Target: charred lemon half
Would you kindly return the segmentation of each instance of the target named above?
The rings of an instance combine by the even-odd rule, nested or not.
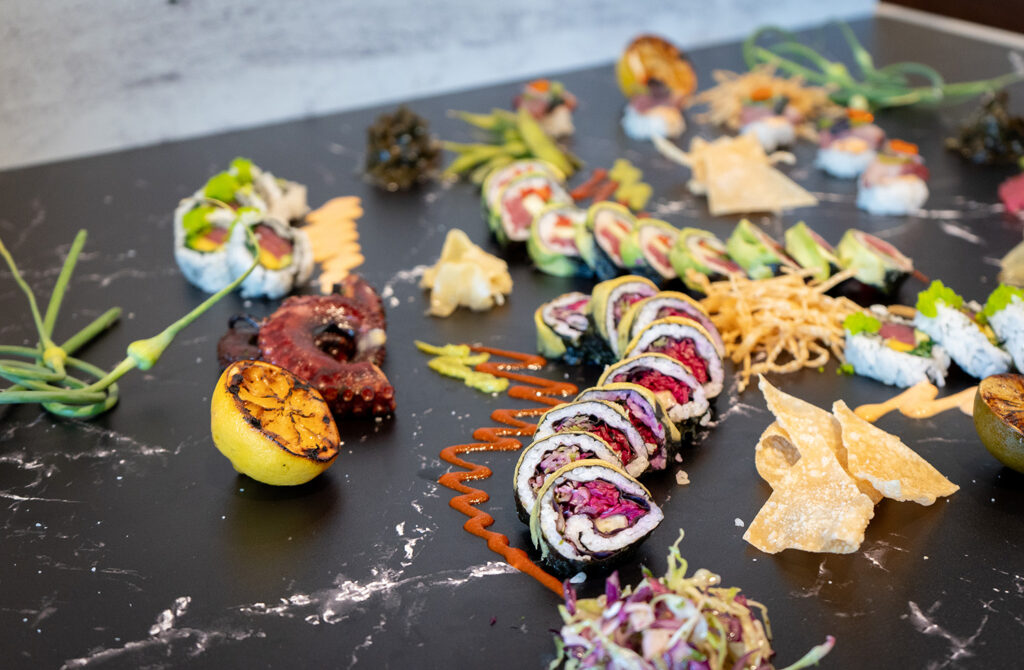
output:
[[[311,480],[329,467],[338,455],[340,436],[327,404],[319,392],[285,369],[268,363],[256,361],[237,361],[227,368],[218,381],[211,400],[211,430],[214,444],[229,460],[237,471],[266,484],[283,486],[302,484]]]
[[[975,427],[981,440],[990,453],[1005,465],[1024,474],[1024,376],[1017,374],[999,374],[985,378],[979,385],[974,405],[973,416]]]

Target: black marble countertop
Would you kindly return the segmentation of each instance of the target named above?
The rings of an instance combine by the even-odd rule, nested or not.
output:
[[[541,301],[590,284],[538,275],[521,256],[510,259],[516,288],[507,304],[485,314],[462,312],[443,320],[425,316],[427,301],[416,282],[423,265],[434,262],[447,229],[458,226],[491,251],[497,250],[480,217],[478,192],[469,184],[435,185],[410,194],[383,194],[360,178],[365,127],[381,109],[371,109],[85,159],[0,173],[0,234],[40,296],[47,296],[76,230],[86,227],[90,236],[66,300],[56,339],[72,333],[111,305],[125,309],[120,323],[81,354],[103,367],[122,359],[127,343],[154,334],[205,297],[182,278],[172,256],[171,214],[177,202],[239,154],[279,174],[308,184],[313,206],[337,195],[360,195],[366,212],[358,226],[366,263],[360,270],[384,295],[389,317],[388,375],[397,389],[398,412],[389,420],[341,424],[345,447],[333,469],[302,488],[275,489],[238,475],[211,444],[208,399],[218,376],[214,346],[229,316],[242,310],[262,317],[276,305],[229,296],[181,335],[154,369],[124,377],[118,407],[91,422],[56,418],[29,406],[0,408],[0,667],[70,667],[446,667],[543,668],[553,657],[558,598],[509,566],[461,528],[465,518],[447,505],[453,493],[436,482],[448,468],[437,456],[444,446],[465,442],[507,398],[482,395],[431,371],[411,340],[476,342],[527,352],[535,346],[531,314]],[[692,484],[677,486],[674,467],[648,481],[667,518],[622,572],[624,582],[636,581],[641,562],[662,573],[667,549],[683,527],[682,551],[692,567],[708,567],[768,606],[781,666],[833,633],[838,641],[824,667],[1012,667],[1019,664],[1018,640],[1024,633],[1024,477],[1002,467],[981,447],[969,418],[953,411],[920,422],[893,414],[880,420],[962,488],[931,507],[882,501],[858,554],[759,553],[740,538],[770,491],[753,470],[753,445],[771,419],[756,388],[738,394],[734,382],[719,400],[716,428],[683,455]],[[971,106],[883,112],[877,119],[891,134],[918,143],[932,173],[927,209],[913,218],[872,217],[854,208],[855,184],[827,178],[812,167],[813,146],[801,145],[789,174],[820,197],[819,207],[756,220],[775,236],[801,218],[834,243],[849,226],[875,232],[912,256],[920,270],[979,300],[994,287],[998,259],[1022,238],[1021,223],[1002,214],[995,188],[1012,170],[968,165],[941,143]],[[656,192],[649,210],[677,225],[698,225],[726,237],[737,219],[708,217],[705,204],[685,190],[686,171],[660,158],[651,145],[627,140],[617,123],[623,103],[609,66],[561,76],[580,99],[574,150],[594,168],[624,156],[643,169]],[[1009,68],[1006,49],[888,20],[872,19],[856,24],[878,63],[916,59],[936,65],[951,81],[999,74]],[[867,379],[838,377],[833,366],[776,378],[782,389],[825,405],[840,397],[852,406],[890,396],[891,390]],[[462,124],[445,116],[447,109],[483,110],[508,105],[518,86],[511,84],[412,102],[446,140],[469,137]],[[510,485],[514,455],[475,455],[495,471],[481,486],[493,496],[483,507],[515,546],[528,547],[528,534],[516,518]],[[24,300],[6,269],[0,271],[0,342],[19,345],[36,341]],[[692,53],[702,83],[714,68],[741,68],[737,44]],[[588,386],[599,371],[550,365],[543,374]],[[832,28],[812,37],[838,57],[845,51]],[[718,132],[692,120],[686,138]],[[959,372],[950,377],[950,391],[972,382]],[[904,302],[923,286],[912,281],[903,287]]]

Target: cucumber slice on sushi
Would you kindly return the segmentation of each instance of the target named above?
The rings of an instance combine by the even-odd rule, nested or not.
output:
[[[592,566],[607,564],[624,558],[644,540],[663,521],[663,514],[646,488],[627,473],[611,464],[593,458],[568,464],[553,473],[539,492],[530,517],[531,540],[542,551],[542,559],[555,570],[567,574]]]
[[[592,291],[592,319],[599,335],[607,344],[617,359],[620,353],[618,346],[618,325],[631,305],[658,292],[658,287],[648,278],[635,275],[629,275],[597,283]]]
[[[745,275],[744,270],[730,258],[725,244],[709,231],[688,227],[681,230],[669,254],[669,258],[674,270],[690,290],[700,291],[702,287],[687,277],[687,271],[692,270],[706,277],[712,282],[722,280],[731,275]]]
[[[514,179],[526,174],[539,174],[546,175],[560,184],[564,184],[566,179],[565,175],[553,165],[540,159],[514,161],[506,166],[492,171],[483,182],[481,194],[482,204],[485,215],[489,218],[491,213],[497,209],[498,199],[505,186]]]
[[[847,363],[852,366],[855,373],[893,386],[908,387],[921,382],[933,381],[938,387],[943,387],[950,363],[949,355],[925,333],[913,326],[911,322],[891,314],[883,306],[875,306],[868,312],[857,312],[844,319],[845,342],[844,353]]]
[[[627,383],[610,383],[605,385],[586,389],[576,397],[576,401],[591,400],[601,400],[613,403],[623,408],[643,438],[646,446],[651,470],[662,470],[667,467],[669,452],[679,445],[682,435],[668,417],[667,411],[650,390],[635,384]]]
[[[237,277],[246,271],[256,258],[260,262],[241,285],[241,296],[245,298],[262,297],[273,299],[285,296],[294,288],[306,283],[313,272],[313,259],[311,245],[305,232],[253,209],[243,208],[239,212],[228,246],[227,255],[228,265],[233,277]],[[251,246],[246,230],[252,230],[256,241],[256,247]]]
[[[541,416],[534,434],[536,440],[556,433],[568,431],[582,431],[594,434],[604,440],[615,453],[622,468],[632,476],[639,476],[648,470],[649,462],[645,442],[637,429],[631,422],[628,414],[619,405],[599,400],[576,401],[553,408]]]
[[[234,210],[220,201],[194,197],[182,199],[174,214],[174,256],[182,273],[189,282],[207,293],[215,293],[228,285],[237,275],[232,274],[227,261],[227,248],[236,216]]]
[[[525,242],[529,238],[531,225],[535,216],[546,206],[554,203],[573,204],[572,198],[559,182],[548,175],[534,172],[515,177],[502,189],[497,199],[495,207],[490,213],[488,221],[491,230],[502,245]]]
[[[683,363],[702,386],[708,399],[713,399],[721,393],[724,383],[724,368],[721,356],[712,338],[700,324],[691,320],[675,317],[669,317],[651,322],[632,339],[623,352],[624,358],[646,353],[662,353]]]
[[[618,466],[619,459],[604,440],[592,434],[580,431],[567,431],[548,436],[534,441],[523,450],[514,471],[514,491],[518,516],[523,523],[528,523],[538,493],[551,475],[560,468],[570,463],[586,459],[598,459]]]
[[[538,269],[547,274],[564,277],[573,276],[590,276],[591,269],[581,256],[576,243],[578,229],[584,228],[585,212],[571,204],[556,203],[546,206],[536,214],[530,228],[527,243],[528,254]]]
[[[784,234],[785,252],[804,269],[809,269],[814,271],[813,277],[819,281],[823,281],[839,270],[839,259],[834,248],[802,221],[787,229]]]
[[[742,219],[726,242],[726,247],[732,260],[739,264],[751,279],[761,279],[771,277],[777,274],[783,265],[799,270],[797,263],[787,256],[781,245],[748,220]]]
[[[537,334],[538,352],[545,357],[555,359],[560,358],[570,365],[589,363],[604,365],[613,362],[616,358],[604,341],[595,331],[590,320],[591,306],[591,296],[580,292],[571,292],[560,296],[539,306],[533,315]]]
[[[622,256],[622,246],[632,233],[636,224],[636,219],[629,209],[620,204],[601,200],[591,205],[587,212],[585,226],[578,231],[577,246],[584,259],[601,281],[616,276],[625,266]]]
[[[689,368],[677,360],[663,354],[647,353],[622,360],[608,367],[598,381],[598,386],[621,382],[633,383],[650,390],[666,409],[670,419],[679,429],[681,433],[691,432],[707,421],[709,404],[703,388]]]
[[[848,229],[836,248],[840,266],[844,269],[853,269],[855,273],[850,286],[843,286],[843,292],[855,297],[860,293],[863,299],[894,295],[904,281],[913,271],[913,262],[891,244],[875,236],[856,229]]]
[[[962,297],[936,279],[926,290],[919,293],[916,306],[917,310],[913,325],[925,333],[946,350],[953,361],[968,374],[979,379],[1009,371],[1012,364],[1012,356],[996,345],[996,336],[989,327],[979,321],[980,312],[965,304]]]
[[[724,357],[724,342],[719,332],[699,302],[684,293],[672,291],[662,291],[657,294],[632,304],[618,325],[618,351],[624,351],[630,341],[651,323],[657,320],[670,317],[678,317],[694,321],[700,324],[712,338],[719,353],[720,357]]]
[[[677,275],[669,259],[669,254],[676,242],[679,234],[679,229],[664,221],[650,218],[638,219],[631,235],[622,242],[623,261],[628,271],[637,273],[659,282],[675,279]]]

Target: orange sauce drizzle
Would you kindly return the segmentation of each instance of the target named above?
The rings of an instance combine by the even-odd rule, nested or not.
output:
[[[973,414],[973,404],[977,387],[971,387],[953,395],[937,399],[938,389],[934,384],[925,381],[914,385],[897,395],[882,403],[860,405],[854,411],[858,416],[870,422],[874,422],[889,412],[897,410],[906,416],[919,419],[931,417],[939,413],[956,408],[968,415]]]
[[[531,577],[561,597],[563,590],[561,581],[545,571],[529,558],[525,551],[510,546],[508,536],[486,529],[494,523],[494,518],[475,506],[489,500],[488,493],[466,485],[465,481],[489,478],[493,472],[488,468],[461,458],[460,454],[481,451],[518,451],[523,445],[512,436],[530,436],[535,432],[537,424],[522,420],[522,417],[537,417],[552,407],[563,403],[562,398],[575,395],[579,389],[571,383],[553,381],[514,371],[521,370],[538,370],[548,362],[541,356],[501,350],[489,347],[473,346],[471,350],[517,361],[512,363],[500,363],[489,361],[476,366],[477,371],[484,372],[520,383],[509,387],[507,394],[512,398],[529,400],[546,406],[522,409],[499,409],[492,412],[491,419],[502,425],[476,429],[473,434],[474,443],[450,446],[440,452],[441,459],[466,471],[447,472],[437,480],[440,484],[461,494],[450,500],[449,505],[470,518],[463,526],[469,533],[486,540],[489,549],[501,555],[508,564]]]

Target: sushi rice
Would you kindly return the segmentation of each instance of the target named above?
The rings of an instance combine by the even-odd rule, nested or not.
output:
[[[260,224],[270,227],[279,236],[292,242],[292,258],[289,265],[279,270],[272,270],[259,263],[241,285],[240,289],[242,298],[264,297],[274,299],[285,296],[295,287],[305,284],[313,272],[313,258],[311,244],[305,232],[280,221],[257,212],[243,212],[235,225],[227,246],[227,265],[234,278],[248,270],[254,259],[247,237],[247,230]]]
[[[973,320],[958,309],[949,306],[944,303],[936,302],[935,307],[937,313],[935,317],[929,317],[918,311],[913,324],[928,335],[946,350],[951,358],[966,372],[972,376],[980,379],[992,375],[1006,372],[1010,369],[1012,360],[1010,355],[989,341],[985,334]]]
[[[201,197],[194,196],[183,199],[175,211],[173,227],[174,237],[174,257],[186,280],[207,293],[215,293],[231,283],[237,275],[232,273],[227,263],[228,243],[216,251],[204,252],[190,248],[187,244],[187,235],[183,223],[185,215],[197,207],[213,202]],[[235,219],[235,212],[226,206],[212,212],[207,220],[215,226],[230,229]]]
[[[914,175],[909,174],[891,178],[872,186],[865,186],[862,181],[859,185],[856,204],[859,208],[875,215],[905,215],[919,210],[928,198],[929,192],[925,181]]]
[[[823,147],[819,149],[815,162],[815,166],[823,170],[833,177],[849,179],[859,176],[875,158],[876,152],[868,148],[865,142],[863,149],[859,151],[855,151],[844,148],[841,140],[828,147]]]
[[[1004,308],[988,317],[989,324],[1001,342],[1003,347],[1009,352],[1018,371],[1024,371],[1024,303],[1019,296],[1014,296],[1009,304]]]
[[[880,337],[862,334],[852,335],[847,331],[845,342],[845,361],[852,366],[857,374],[877,380],[889,385],[900,387],[908,387],[918,383],[930,380],[938,387],[943,387],[950,363],[950,357],[941,346],[936,344],[932,348],[930,357],[918,356],[894,350],[886,345]]]

